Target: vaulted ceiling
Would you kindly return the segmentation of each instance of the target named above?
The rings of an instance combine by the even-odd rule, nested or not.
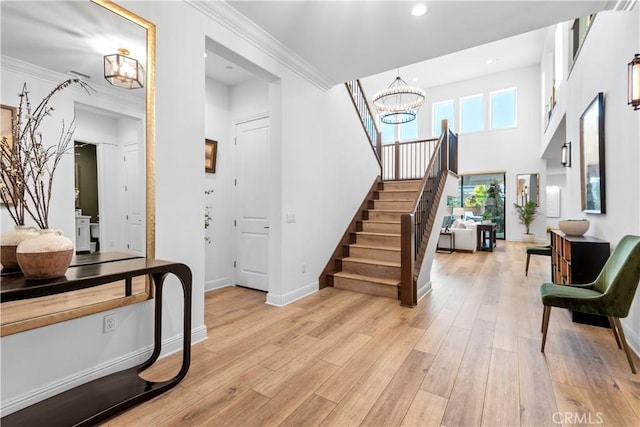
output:
[[[244,1],[228,0],[228,4],[312,67],[331,84],[338,84],[348,80],[372,75],[536,30],[592,13],[615,7],[616,1],[579,0],[527,1],[365,1],[271,1]],[[410,13],[416,3],[424,3],[429,9],[425,15],[416,18]]]

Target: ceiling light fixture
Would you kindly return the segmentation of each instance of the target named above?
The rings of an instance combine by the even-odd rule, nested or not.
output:
[[[632,60],[628,65],[628,105],[630,105],[636,110],[640,110],[640,54],[636,54]]]
[[[428,10],[426,5],[424,4],[416,4],[412,9],[411,14],[415,17],[423,16],[427,11]]]
[[[130,52],[126,49],[120,48],[117,54],[104,55],[104,77],[112,85],[128,89],[143,88],[144,72],[143,67],[136,59],[129,57]]]
[[[425,91],[417,87],[409,86],[398,74],[397,78],[390,84],[388,88],[380,91],[374,95],[373,102],[382,122],[386,124],[400,124],[409,122],[415,119],[418,109],[424,103],[425,97]]]

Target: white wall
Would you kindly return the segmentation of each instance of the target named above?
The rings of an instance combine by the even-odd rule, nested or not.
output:
[[[205,206],[210,206],[210,212],[212,220],[206,234],[211,239],[211,243],[205,243],[205,289],[209,290],[230,284],[233,276],[232,259],[228,246],[231,241],[232,225],[233,220],[229,202],[232,197],[232,153],[233,141],[229,133],[229,113],[230,104],[228,87],[212,79],[206,79],[205,86],[206,91],[205,120],[205,134],[208,139],[218,141],[216,169],[215,174],[205,173],[205,190],[213,190],[212,194],[204,196]]]
[[[192,5],[182,2],[121,2],[126,7],[157,24],[156,122],[156,257],[185,263],[193,271],[192,338],[196,340],[205,338],[204,317],[205,249],[203,220],[205,188],[212,182],[222,194],[222,175],[204,178],[203,143],[206,137],[220,139],[218,166],[224,168],[230,133],[206,123],[207,95],[204,68],[205,36],[213,39],[278,77],[268,85],[268,108],[271,118],[270,170],[274,173],[268,187],[271,199],[270,278],[269,302],[279,306],[316,290],[319,275],[378,171],[377,166],[343,86],[324,92],[222,25],[200,14]],[[106,372],[135,364],[152,342],[152,302],[117,309],[118,329],[113,333],[102,335],[102,313],[2,338],[2,409],[5,414]],[[168,278],[164,301],[163,336],[167,350],[179,348],[182,323],[182,299],[176,279]],[[73,231],[73,176],[72,172],[59,175],[60,186],[70,189],[60,200],[72,211],[68,223],[58,225]],[[2,100],[17,93],[17,89],[5,85],[3,71]],[[294,224],[286,224],[283,212],[297,212],[298,221]],[[306,273],[300,272],[303,261],[307,263]],[[44,371],[33,366],[47,366]],[[73,114],[70,101],[68,111]]]
[[[625,234],[640,235],[639,213],[640,209],[640,171],[638,167],[640,156],[640,114],[627,105],[627,64],[640,49],[640,8],[637,4],[632,12],[603,12],[597,15],[566,84],[566,139],[572,141],[572,167],[566,169],[566,190],[563,199],[563,218],[588,218],[591,224],[588,234],[610,242],[613,248]],[[581,212],[580,189],[580,152],[579,119],[584,110],[599,91],[605,94],[605,123],[606,215],[585,214]],[[630,344],[640,354],[640,293],[637,292],[629,316],[622,321]]]

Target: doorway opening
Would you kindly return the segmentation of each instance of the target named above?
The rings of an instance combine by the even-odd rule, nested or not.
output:
[[[459,179],[459,198],[456,204],[464,209],[466,219],[471,219],[475,221],[489,220],[496,225],[496,237],[499,239],[505,239],[506,232],[505,217],[505,172],[493,173],[466,175],[461,175]]]

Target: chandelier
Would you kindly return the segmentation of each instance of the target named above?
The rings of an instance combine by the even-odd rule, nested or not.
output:
[[[104,56],[104,77],[112,85],[128,89],[143,88],[144,71],[142,65],[135,59],[129,56],[130,52],[126,49],[119,48],[118,53]]]
[[[400,124],[409,122],[415,119],[419,107],[424,103],[425,97],[425,91],[419,88],[410,86],[398,75],[388,88],[380,91],[374,95],[373,102],[382,122],[386,124]]]

